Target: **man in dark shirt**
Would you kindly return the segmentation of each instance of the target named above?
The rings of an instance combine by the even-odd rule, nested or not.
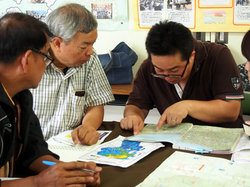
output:
[[[49,38],[51,35],[45,23],[41,22],[33,17],[20,13],[11,13],[4,16],[0,19],[0,177],[17,177],[24,173],[29,172],[32,176],[16,180],[12,180],[0,181],[0,186],[64,186],[69,185],[86,186],[86,184],[96,185],[100,185],[100,174],[101,168],[97,167],[95,163],[75,162],[64,163],[59,161],[57,156],[48,150],[48,146],[43,137],[38,119],[32,109],[32,96],[28,89],[37,87],[47,65],[54,61],[47,53],[50,47]],[[42,163],[44,160],[53,162],[55,166],[49,166]],[[79,171],[84,168],[93,170],[95,173]]]
[[[248,30],[244,36],[241,44],[241,50],[243,55],[247,60],[246,64],[245,65],[245,69],[247,72],[248,81],[250,81],[250,52],[249,54],[250,46],[250,30]],[[249,91],[248,89],[247,91]],[[248,83],[249,85],[249,82]]]
[[[149,32],[146,41],[146,47],[148,54],[148,58],[143,62],[138,71],[134,83],[133,90],[130,95],[124,113],[124,117],[121,121],[121,127],[124,129],[132,129],[136,135],[144,126],[144,121],[150,109],[156,107],[160,113],[161,117],[157,125],[157,129],[160,129],[162,125],[166,124],[171,125],[176,125],[182,122],[188,122],[200,125],[207,125],[227,127],[242,127],[243,119],[240,113],[241,107],[241,99],[244,98],[238,69],[229,49],[223,45],[206,42],[201,42],[194,40],[189,29],[178,23],[165,21],[154,25]]]

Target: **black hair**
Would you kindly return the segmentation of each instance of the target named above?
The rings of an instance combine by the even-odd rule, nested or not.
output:
[[[248,60],[246,61],[250,61],[250,30],[244,35],[241,45],[241,49],[243,56]]]
[[[23,13],[8,13],[0,18],[0,62],[8,64],[12,62],[20,55],[26,52],[29,48],[41,49],[47,43],[46,33],[50,38],[52,35],[48,28],[46,24],[31,16]]]
[[[167,21],[162,21],[154,25],[153,25],[148,34],[146,40],[146,49],[149,57],[149,59],[151,54],[162,56],[163,55],[173,55],[179,52],[180,52],[181,56],[182,56],[182,60],[188,60],[191,54],[194,49],[194,39],[190,30],[183,25],[182,24],[165,20]]]

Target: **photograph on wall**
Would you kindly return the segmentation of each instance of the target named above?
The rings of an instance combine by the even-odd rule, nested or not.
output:
[[[236,5],[235,3],[236,8],[238,6],[249,6],[250,5],[250,1],[248,0],[236,0]]]
[[[159,11],[163,10],[164,0],[140,0],[140,11]]]
[[[45,0],[30,0],[30,3],[45,3]]]
[[[32,16],[42,21],[44,21],[46,16],[46,14],[47,12],[43,10],[27,10],[26,13],[27,14]]]
[[[191,0],[167,0],[167,9],[176,10],[192,10],[192,5]]]
[[[112,19],[112,3],[109,3],[105,4],[91,4],[91,8],[92,6],[91,10],[93,14],[94,14],[97,19]]]

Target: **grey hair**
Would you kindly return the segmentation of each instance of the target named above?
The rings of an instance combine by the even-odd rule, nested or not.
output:
[[[57,36],[61,38],[65,41],[67,42],[71,40],[75,35],[78,32],[88,33],[96,29],[97,29],[98,24],[93,14],[83,6],[78,4],[71,3],[58,8],[53,11],[47,16],[46,21],[47,24],[50,30],[53,34],[55,36]]]

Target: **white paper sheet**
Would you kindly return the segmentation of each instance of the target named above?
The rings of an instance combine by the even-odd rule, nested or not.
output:
[[[232,155],[232,161],[237,162],[249,162],[250,164],[250,137],[248,136],[244,133],[235,149],[234,153]]]
[[[108,165],[117,166],[125,168],[130,166],[146,156],[157,149],[158,149],[165,146],[161,143],[147,143],[143,142],[127,141],[122,141],[126,138],[121,136],[120,136],[110,141],[100,145],[89,152],[81,156],[78,160],[81,161],[93,161],[100,164],[104,164]]]
[[[193,154],[176,151],[168,158],[153,172],[140,184],[136,187],[180,187],[190,187],[188,186],[197,187],[223,187],[250,186],[250,164],[241,164],[232,162],[226,159]]]
[[[104,131],[98,130],[99,134],[100,132],[100,137],[97,143],[91,146],[79,144],[75,145],[72,144],[73,142],[71,138],[71,131],[73,130],[69,130],[61,133],[55,137],[55,136],[50,138],[47,142],[49,146],[49,150],[59,155],[60,156],[60,160],[65,162],[76,161],[78,158],[79,157],[85,153],[93,149],[103,142],[106,137],[112,132],[110,131]]]

